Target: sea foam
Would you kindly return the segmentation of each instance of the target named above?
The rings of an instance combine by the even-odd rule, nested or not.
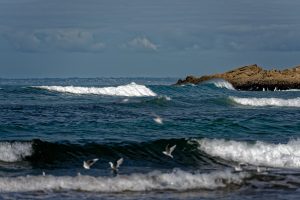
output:
[[[259,106],[277,106],[294,107],[300,107],[300,98],[287,99],[275,98],[246,98],[232,97],[228,97],[232,100],[237,103],[242,105]]]
[[[254,143],[243,142],[231,140],[217,139],[199,139],[201,140],[196,140],[199,144],[199,150],[203,151],[209,155],[219,157],[226,160],[233,161],[241,163],[245,163],[257,166],[275,167],[286,168],[300,168],[300,140],[292,140],[285,144],[275,144],[258,141]]]
[[[50,175],[44,176],[31,176],[9,177],[0,177],[0,192],[21,192],[34,191],[55,190],[59,191],[64,190],[71,190],[93,192],[116,192],[131,191],[136,192],[141,191],[164,190],[173,190],[180,191],[196,189],[215,189],[225,187],[229,184],[241,184],[245,178],[250,175],[246,173],[233,173],[230,171],[217,171],[209,173],[192,173],[180,170],[174,170],[173,172],[167,173],[163,173],[159,171],[154,171],[147,174],[141,174],[119,175],[116,177],[102,177],[82,176],[82,175],[74,177],[68,176],[54,176]]]
[[[33,150],[32,147],[32,143],[30,142],[0,142],[0,161],[8,162],[12,162],[21,161],[24,157],[32,155]]]
[[[90,94],[98,95],[119,96],[135,97],[150,96],[157,96],[157,94],[155,93],[150,89],[143,85],[135,84],[137,83],[132,82],[132,83],[115,87],[86,87],[66,86],[33,86],[36,88],[45,89],[51,91],[67,93],[78,94]]]

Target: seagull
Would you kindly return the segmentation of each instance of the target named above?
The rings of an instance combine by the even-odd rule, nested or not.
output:
[[[83,167],[86,169],[90,169],[90,168],[93,164],[99,160],[100,159],[96,158],[95,159],[84,161],[83,162]]]
[[[236,166],[234,166],[234,168],[236,172],[240,172],[243,171],[242,166],[241,168],[241,164],[240,164]]]
[[[264,172],[268,170],[266,167],[261,167],[257,166],[257,169],[256,169],[258,173],[260,173]]]
[[[245,163],[239,163],[238,165],[234,166],[234,168],[236,172],[240,172],[243,171],[243,166],[247,166],[246,165]]]
[[[154,121],[159,124],[163,124],[163,121],[161,117],[157,116],[154,118],[153,119]]]
[[[44,176],[47,174],[43,171],[42,174]]]
[[[168,144],[165,149],[165,151],[161,152],[164,154],[171,157],[172,158],[174,157],[171,155],[174,150],[176,147],[176,145],[173,146],[169,148],[169,144]]]
[[[124,160],[125,159],[121,158],[119,159],[113,163],[111,162],[109,162],[110,166],[115,173],[116,171],[117,173],[118,169],[123,162]]]

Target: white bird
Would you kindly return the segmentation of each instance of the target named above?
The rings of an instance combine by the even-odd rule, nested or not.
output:
[[[236,166],[234,166],[235,171],[238,172],[242,171],[243,170],[240,164]]]
[[[244,171],[243,170],[243,166],[244,166],[248,165],[244,163],[238,163],[238,165],[234,166],[235,171],[238,172]]]
[[[44,176],[47,174],[43,171],[42,174]]]
[[[157,116],[154,118],[153,119],[154,121],[159,124],[163,124],[163,121],[161,117]]]
[[[257,166],[257,169],[256,169],[258,173],[260,173],[264,172],[268,170],[266,167],[261,167]]]
[[[121,158],[119,159],[113,163],[111,162],[109,162],[110,166],[115,173],[116,171],[117,173],[118,169],[123,162],[124,160],[125,159]]]
[[[95,159],[84,161],[83,162],[83,167],[86,169],[90,169],[90,168],[93,164],[99,160],[100,159],[96,158]]]
[[[165,149],[165,151],[161,152],[164,154],[172,158],[173,158],[172,153],[176,147],[176,145],[173,146],[169,148],[169,144],[168,144]]]

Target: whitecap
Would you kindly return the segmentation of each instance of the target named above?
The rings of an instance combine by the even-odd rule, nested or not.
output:
[[[30,142],[0,142],[0,161],[8,162],[12,162],[21,161],[24,157],[32,155],[33,150],[32,147],[32,143]]]
[[[215,189],[225,187],[229,184],[241,184],[245,178],[250,175],[246,173],[234,173],[230,171],[217,171],[209,173],[192,173],[180,170],[174,170],[173,172],[167,173],[163,173],[159,171],[155,171],[145,174],[141,174],[119,175],[116,177],[95,177],[82,175],[73,177],[69,176],[54,176],[50,175],[9,177],[0,177],[0,192],[22,192],[35,191],[54,190],[58,191],[65,190],[71,190],[91,192],[116,192],[131,191],[136,192],[141,191],[164,190],[173,190],[180,191],[196,189]]]
[[[98,95],[119,96],[135,97],[150,96],[157,96],[157,94],[155,93],[150,89],[143,85],[141,85],[137,84],[133,82],[129,84],[113,87],[114,86],[108,87],[87,87],[67,86],[33,86],[33,87],[41,89],[45,89],[51,91],[66,93],[79,94],[91,94]]]
[[[226,160],[230,161],[234,161],[240,163],[245,163],[257,166],[275,167],[286,168],[300,168],[300,140],[292,140],[285,144],[275,144],[258,141],[254,143],[250,143],[246,142],[230,140],[218,139],[202,139],[198,140],[193,140],[199,143],[199,150],[203,151],[209,155],[219,157]]]
[[[237,103],[242,105],[257,106],[277,106],[294,107],[300,107],[300,98],[287,99],[275,98],[248,98],[232,97],[228,97],[232,100]]]
[[[235,90],[235,89],[231,83],[223,79],[213,79],[208,81],[205,83],[210,83],[215,84],[213,85],[219,88],[225,88],[231,90]]]

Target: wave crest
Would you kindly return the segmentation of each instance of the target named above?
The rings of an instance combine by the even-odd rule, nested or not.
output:
[[[216,87],[221,88],[225,88],[231,90],[235,90],[235,89],[232,84],[227,81],[223,79],[212,79],[214,80],[210,80],[205,83],[208,83],[212,84]]]
[[[287,99],[275,98],[246,98],[232,97],[228,97],[232,100],[237,103],[242,105],[257,106],[275,106],[296,107],[300,107],[300,98]]]
[[[91,192],[112,192],[135,191],[172,190],[181,191],[195,189],[215,189],[225,187],[230,184],[241,184],[246,177],[250,175],[246,173],[233,173],[229,171],[223,171],[207,173],[192,173],[180,170],[175,170],[170,173],[163,173],[159,171],[154,171],[147,174],[141,174],[121,175],[112,178],[108,177],[77,176],[76,177],[64,176],[31,176],[9,177],[0,177],[0,192],[18,192],[52,190],[77,190]]]
[[[245,142],[241,142],[237,141],[220,139],[202,139],[196,140],[199,145],[199,150],[203,151],[209,155],[219,157],[226,160],[233,161],[241,163],[245,163],[257,166],[277,167],[286,168],[300,168],[300,140],[292,140],[285,144],[272,144],[259,141],[253,144]]]
[[[9,162],[14,162],[21,161],[24,157],[32,155],[33,150],[32,147],[32,143],[30,142],[0,142],[0,161]]]
[[[65,86],[34,86],[35,88],[44,89],[51,91],[67,93],[78,94],[90,94],[99,95],[118,96],[123,96],[132,97],[137,96],[135,97],[148,96],[157,96],[157,94],[155,93],[150,89],[143,85],[135,84],[137,83],[132,82],[132,83],[115,87],[85,87]]]

